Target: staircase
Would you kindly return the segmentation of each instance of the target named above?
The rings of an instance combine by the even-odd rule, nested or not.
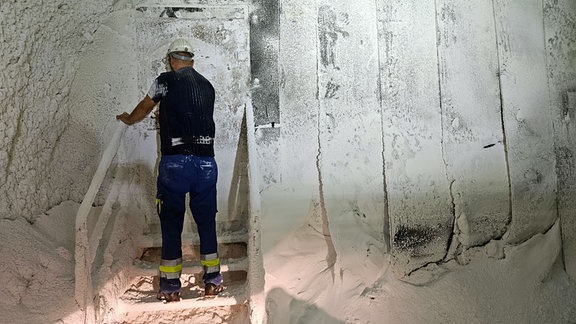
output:
[[[239,323],[263,323],[265,314],[264,275],[260,245],[260,212],[258,180],[252,110],[249,101],[246,106],[239,143],[245,160],[237,159],[228,202],[234,216],[219,223],[217,218],[219,253],[224,289],[216,298],[207,299],[203,297],[202,268],[200,262],[199,239],[193,228],[185,229],[182,236],[183,248],[183,261],[181,302],[165,303],[155,298],[159,289],[158,266],[160,262],[161,238],[159,224],[150,224],[145,234],[140,234],[142,229],[134,225],[134,215],[141,212],[133,201],[133,180],[138,188],[142,185],[124,168],[110,168],[117,152],[126,127],[119,125],[104,153],[76,216],[75,277],[75,299],[82,313],[84,324],[100,323],[129,324],[148,323]],[[107,197],[102,207],[94,208],[96,196]],[[184,222],[196,228],[188,215]],[[131,261],[127,255],[137,255]]]
[[[140,245],[144,247],[139,257],[133,260],[131,272],[133,278],[129,286],[120,298],[118,305],[118,313],[123,315],[123,323],[149,323],[162,320],[166,322],[172,313],[183,322],[192,323],[200,321],[203,316],[216,316],[230,323],[230,316],[235,316],[237,323],[249,323],[249,292],[247,278],[249,264],[247,250],[248,236],[247,231],[242,230],[219,236],[218,252],[220,257],[224,291],[215,298],[203,298],[202,268],[200,263],[199,242],[197,235],[191,234],[183,234],[183,267],[181,279],[182,285],[180,302],[165,303],[156,299],[156,294],[159,289],[158,267],[161,257],[161,239],[159,234],[149,234],[141,238]],[[170,319],[173,324],[175,319]]]

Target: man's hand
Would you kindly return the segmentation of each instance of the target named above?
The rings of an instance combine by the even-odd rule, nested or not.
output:
[[[144,119],[153,109],[156,104],[148,95],[143,99],[139,103],[130,114],[125,112],[121,114],[116,116],[116,119],[121,121],[128,125],[131,125]]]
[[[126,113],[128,112],[123,112],[122,114],[118,115],[116,115],[116,119],[121,121],[128,125],[131,125],[135,122],[131,122],[130,118],[130,114]]]

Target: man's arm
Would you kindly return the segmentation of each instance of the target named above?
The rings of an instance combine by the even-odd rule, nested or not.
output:
[[[116,116],[116,120],[117,119],[123,122],[128,125],[131,125],[135,123],[139,122],[145,118],[153,109],[156,104],[147,94],[145,98],[140,101],[130,114],[125,112],[121,114]]]

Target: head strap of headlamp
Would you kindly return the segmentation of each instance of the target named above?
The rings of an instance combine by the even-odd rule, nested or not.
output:
[[[180,54],[176,52],[172,52],[174,53],[170,53],[169,55],[176,59],[178,59],[184,61],[189,61],[187,62],[193,61],[193,54],[192,56],[188,56]]]

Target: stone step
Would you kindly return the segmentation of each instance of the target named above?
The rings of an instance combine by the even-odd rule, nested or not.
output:
[[[242,258],[247,256],[247,244],[243,242],[232,242],[230,243],[222,243],[218,244],[218,254],[221,259]],[[182,244],[182,257],[183,261],[200,261],[201,258],[200,253],[200,246],[197,244]],[[139,260],[159,263],[161,259],[161,247],[149,247],[141,249]]]
[[[136,277],[119,301],[119,310],[126,316],[129,314],[157,312],[221,306],[242,305],[247,303],[248,299],[246,295],[246,272],[240,271],[230,273],[223,273],[224,281],[223,280],[224,291],[214,298],[203,298],[203,284],[199,284],[201,280],[200,276],[183,274],[181,278],[183,285],[181,291],[181,301],[177,302],[166,303],[157,299],[156,296],[158,289],[158,280],[157,276],[142,276]]]
[[[242,230],[218,234],[218,243],[248,242],[248,232],[244,229]],[[151,234],[146,234],[139,237],[138,242],[139,246],[154,247],[160,247],[162,243],[161,234],[159,233],[149,233]],[[197,233],[182,233],[182,242],[195,243],[199,243],[199,237]]]
[[[242,242],[235,242],[231,243],[219,243],[218,248],[222,272],[241,271],[248,271],[247,244]],[[144,248],[139,257],[133,261],[133,272],[137,275],[156,275],[158,271],[158,266],[161,260],[161,247]],[[200,248],[198,244],[183,244],[182,249],[183,269],[183,273],[199,273],[203,271],[200,260]]]
[[[157,312],[201,308],[205,308],[221,306],[227,306],[238,305],[246,303],[247,299],[242,296],[237,296],[229,297],[219,296],[212,299],[197,298],[191,299],[183,299],[179,302],[165,303],[161,301],[155,300],[153,309],[151,309],[150,302],[144,302],[129,304],[122,301],[119,302],[119,307],[124,315],[125,316],[132,313],[148,313],[152,311]]]
[[[132,270],[136,275],[149,276],[153,276],[158,274],[159,263],[136,259],[133,263]],[[221,263],[220,265],[222,273],[227,272],[244,271],[248,271],[248,259],[245,257],[239,258],[221,259]],[[183,261],[183,265],[182,274],[197,274],[203,272],[203,269],[199,261]]]
[[[213,307],[240,307],[240,309],[248,309],[247,276],[249,265],[247,251],[248,236],[245,230],[218,236],[218,251],[223,279],[224,291],[214,298],[203,298],[202,268],[200,261],[200,253],[197,234],[183,234],[182,256],[183,260],[183,267],[181,277],[182,286],[181,291],[181,301],[168,303],[157,300],[156,295],[159,289],[158,266],[161,259],[161,236],[157,234],[143,235],[139,241],[142,247],[140,257],[135,259],[130,270],[133,277],[131,284],[118,301],[119,308],[125,318],[152,318],[156,315],[163,319],[166,314],[161,312],[179,311],[183,312],[196,309],[200,312],[209,312],[219,308]]]

